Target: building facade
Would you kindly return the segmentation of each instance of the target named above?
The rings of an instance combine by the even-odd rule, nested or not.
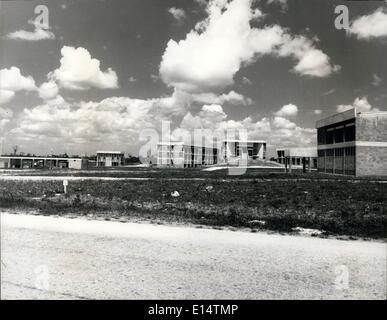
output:
[[[357,112],[355,108],[350,110],[340,113],[334,115],[316,122],[318,146],[318,171],[320,172],[361,176],[372,175],[387,175],[387,112]]]
[[[289,148],[277,149],[277,162],[286,166],[286,170],[289,166],[289,171],[291,171],[292,167],[297,168],[301,168],[301,167],[305,170],[307,166],[309,172],[313,169],[317,169],[317,147],[312,147],[308,148]]]
[[[242,157],[242,153],[246,153],[246,159],[250,162],[257,159],[262,160],[266,159],[266,141],[260,140],[249,140],[245,141],[237,140],[226,140],[222,142],[221,154],[223,158],[222,160],[226,163],[232,163],[237,161]]]
[[[157,166],[162,167],[173,167],[184,168],[202,166],[217,164],[218,162],[218,149],[209,147],[196,146],[187,144],[183,142],[160,142],[157,146]]]
[[[34,169],[32,168],[40,169],[52,169],[56,168],[63,169],[67,168],[70,169],[75,169],[79,170],[83,169],[87,169],[88,165],[87,159],[77,158],[70,158],[48,157],[38,157],[16,156],[0,156],[0,169]]]
[[[240,159],[243,158],[242,154],[245,153],[246,157],[243,157],[249,161],[257,159],[264,160],[266,156],[266,141],[247,141],[243,142],[236,140],[228,140],[222,142],[217,146],[197,146],[182,142],[160,142],[157,146],[157,166],[164,167],[178,167],[185,168],[190,167],[205,166],[217,164],[237,164]]]
[[[97,167],[116,167],[124,165],[124,153],[123,153],[119,151],[97,151],[97,158],[96,163]]]

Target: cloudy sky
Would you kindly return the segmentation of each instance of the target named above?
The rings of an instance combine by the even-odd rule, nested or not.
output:
[[[18,145],[21,151],[38,154],[60,153],[79,154],[92,154],[99,149],[119,150],[136,154],[143,142],[139,141],[139,134],[150,128],[160,129],[162,120],[171,121],[173,134],[177,139],[182,130],[243,128],[248,130],[250,138],[267,139],[270,153],[282,146],[309,146],[315,144],[315,120],[354,106],[363,111],[387,110],[387,2],[370,1],[234,0],[192,0],[64,1],[0,1],[0,133],[4,152],[11,152],[11,145]],[[349,26],[347,30],[335,28],[335,7],[344,3],[349,9]],[[35,6],[43,4],[48,7],[48,27],[36,22]]]

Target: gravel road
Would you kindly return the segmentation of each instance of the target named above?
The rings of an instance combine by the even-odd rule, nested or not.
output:
[[[351,241],[271,234],[146,224],[125,223],[1,213],[1,299],[244,299],[386,299],[386,244],[381,242]]]

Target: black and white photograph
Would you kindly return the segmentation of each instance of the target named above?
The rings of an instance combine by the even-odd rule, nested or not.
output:
[[[29,0],[23,1],[0,1],[0,204],[1,226],[1,300],[122,300],[142,303],[140,319],[243,318],[243,301],[292,300],[387,300],[387,1],[287,0]]]

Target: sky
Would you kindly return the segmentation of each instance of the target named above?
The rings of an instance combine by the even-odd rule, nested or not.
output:
[[[161,136],[162,121],[170,121],[172,139],[177,140],[198,128],[214,130],[245,129],[250,139],[267,140],[269,155],[273,155],[277,147],[316,146],[315,121],[355,106],[359,111],[387,111],[387,1],[259,0],[149,0],[81,1],[0,1],[0,138],[3,153],[9,153],[16,144],[19,151],[34,154],[93,154],[98,150],[117,150],[136,155],[146,142],[147,131],[154,130]],[[337,29],[335,7],[344,4],[348,9],[348,26],[344,29]],[[48,21],[36,18],[40,15],[39,5],[46,5]]]

